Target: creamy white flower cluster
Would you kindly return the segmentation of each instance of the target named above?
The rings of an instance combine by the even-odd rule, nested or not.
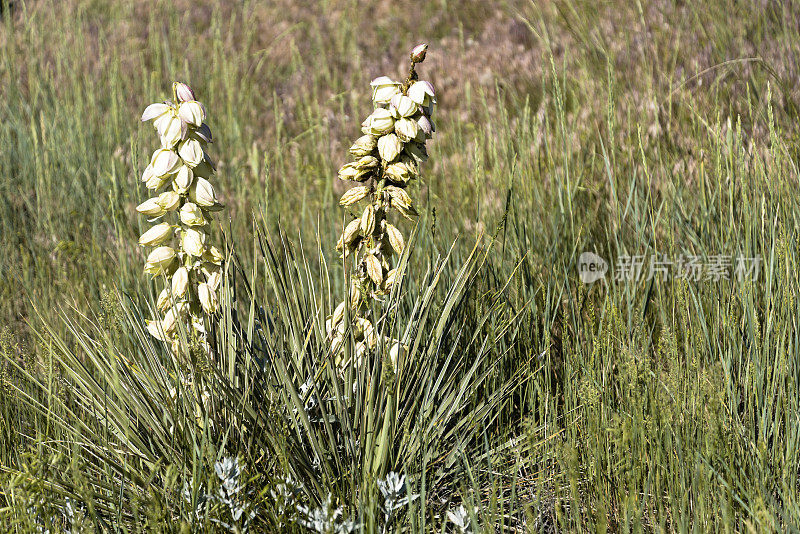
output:
[[[156,277],[164,276],[167,282],[157,299],[157,308],[164,314],[161,319],[148,321],[147,329],[155,338],[172,344],[173,350],[177,352],[177,326],[179,321],[187,325],[187,332],[196,334],[198,340],[207,348],[206,331],[203,314],[213,315],[217,310],[223,256],[217,248],[207,242],[213,212],[222,209],[209,179],[214,174],[214,166],[204,148],[212,141],[211,130],[205,122],[206,111],[189,86],[176,81],[173,85],[173,100],[149,105],[144,111],[141,120],[152,121],[160,139],[161,147],[154,152],[141,178],[147,188],[156,195],[137,206],[136,211],[150,217],[149,222],[156,223],[139,238],[139,245],[155,248],[148,255],[144,271]]]
[[[366,205],[355,214],[338,241],[337,248],[345,259],[353,258],[352,285],[350,293],[351,307],[355,314],[354,333],[357,343],[355,356],[360,356],[379,341],[375,335],[373,325],[362,316],[369,299],[379,300],[390,291],[398,271],[392,265],[392,256],[402,254],[405,247],[405,240],[400,230],[387,219],[392,209],[411,221],[417,212],[406,188],[411,181],[419,177],[419,165],[427,160],[426,142],[435,131],[431,117],[436,102],[433,84],[418,79],[415,66],[425,59],[428,45],[422,44],[412,50],[410,72],[404,83],[382,75],[371,82],[374,111],[362,124],[362,133],[349,150],[354,160],[341,167],[338,173],[339,179],[362,183],[348,190],[341,198],[340,205],[344,207],[354,207],[362,202]],[[334,353],[338,352],[344,331],[343,319],[345,303],[343,301],[328,321],[328,331],[333,341]],[[396,340],[392,345],[392,358],[395,359],[400,347]]]

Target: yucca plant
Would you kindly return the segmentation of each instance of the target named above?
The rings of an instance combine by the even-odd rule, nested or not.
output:
[[[386,175],[401,152],[390,157],[377,141],[378,187],[372,191],[373,225],[358,217],[364,271],[329,271],[321,243],[318,261],[297,255],[286,235],[271,239],[263,224],[257,224],[255,264],[248,265],[235,253],[226,267],[201,238],[195,248],[185,235],[209,218],[204,208],[191,220],[183,218],[185,206],[199,203],[197,167],[207,160],[200,152],[172,157],[169,148],[158,149],[145,173],[152,190],[167,185],[179,197],[165,205],[160,196],[149,201],[156,217],[178,212],[182,245],[166,259],[148,258],[148,272],[173,278],[155,301],[118,294],[113,300],[115,319],[63,312],[66,336],[42,320],[36,333],[53,366],[49,380],[11,360],[7,362],[22,379],[13,389],[27,410],[46,421],[39,440],[41,455],[68,457],[79,468],[31,476],[15,470],[5,487],[13,495],[33,480],[47,491],[54,524],[70,527],[69,506],[79,506],[85,520],[105,528],[166,525],[170,528],[246,530],[250,528],[375,531],[405,527],[422,531],[433,518],[430,507],[445,507],[467,487],[464,457],[474,453],[487,458],[498,439],[487,449],[486,433],[525,373],[504,374],[497,364],[516,334],[502,292],[482,293],[475,289],[492,242],[478,243],[458,267],[450,253],[409,269],[421,226],[406,240],[378,214],[386,207],[399,205],[387,188],[405,185]],[[175,102],[149,109],[144,118],[159,115],[157,129],[168,148],[201,134],[204,108],[183,119],[189,88],[175,84]],[[415,107],[398,113],[395,129],[410,116],[423,134],[406,137],[407,146],[425,138],[428,111],[416,107],[431,105],[432,88],[417,86],[414,65],[424,58],[425,48],[413,52],[411,73],[404,84],[387,84],[399,106]],[[339,302],[352,293],[351,277],[361,293],[357,306],[342,311],[336,327],[339,343],[332,343],[330,317]],[[398,254],[391,285],[386,264],[378,282],[366,256],[389,258],[384,244]],[[192,284],[211,284],[222,289],[211,308]],[[364,344],[359,318],[368,317],[376,339],[400,341]],[[177,311],[171,322],[147,322],[144,317],[165,308]],[[171,224],[143,245],[160,245],[173,234]],[[201,350],[190,350],[192,331],[202,333]],[[404,157],[397,160],[411,170],[418,163]],[[193,124],[184,135],[184,122]]]

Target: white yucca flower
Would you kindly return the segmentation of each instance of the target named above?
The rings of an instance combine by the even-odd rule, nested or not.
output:
[[[205,150],[207,143],[211,142],[211,132],[206,122],[206,110],[202,103],[198,102],[192,89],[184,83],[174,82],[172,100],[149,105],[142,114],[141,121],[152,121],[161,145],[152,155],[142,177],[146,187],[159,194],[144,201],[136,207],[137,212],[159,221],[141,236],[139,242],[141,246],[157,246],[147,257],[145,271],[158,279],[166,277],[166,285],[157,297],[157,308],[165,313],[162,318],[147,322],[147,330],[157,339],[170,343],[175,353],[179,352],[177,337],[179,321],[208,350],[204,314],[210,316],[217,312],[219,300],[217,293],[220,287],[223,256],[217,248],[207,243],[213,211],[221,209],[210,181],[214,168]]]
[[[355,160],[340,167],[338,174],[339,179],[364,183],[344,192],[339,204],[352,212],[353,220],[346,224],[336,246],[343,258],[352,260],[353,283],[349,300],[354,322],[355,358],[359,359],[364,352],[380,344],[388,354],[389,364],[395,368],[404,360],[407,349],[399,340],[376,337],[373,326],[365,317],[369,300],[379,300],[390,291],[398,276],[392,261],[404,252],[406,241],[398,228],[388,221],[392,210],[411,220],[417,213],[413,201],[405,189],[411,181],[419,177],[419,164],[427,160],[426,142],[435,130],[430,117],[436,101],[432,83],[417,79],[416,66],[424,60],[427,52],[427,44],[415,46],[410,56],[411,66],[406,82],[398,82],[384,75],[371,81],[374,110],[362,124],[362,134],[348,150]],[[327,328],[334,354],[341,357],[344,345],[344,301],[327,321]],[[357,206],[366,201],[366,207]]]

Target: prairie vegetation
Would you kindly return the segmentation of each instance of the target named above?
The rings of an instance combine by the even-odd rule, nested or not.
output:
[[[800,525],[800,402],[798,128],[800,18],[792,2],[424,2],[293,2],[0,0],[0,524],[6,532],[307,532],[708,532],[785,532]],[[226,209],[215,213],[212,239],[224,256],[218,301],[206,294],[208,345],[179,357],[146,328],[157,313],[162,281],[142,273],[147,254],[138,241],[150,225],[135,211],[149,196],[140,179],[158,142],[140,117],[145,105],[171,97],[173,79],[187,82],[206,107],[213,132],[214,190]],[[363,216],[338,205],[349,184],[335,178],[372,107],[370,81],[381,75],[404,81],[411,49],[423,41],[430,45],[419,72],[436,87],[435,134],[427,143],[428,158],[407,188],[419,216],[393,220],[405,240],[392,265],[404,273],[391,290],[357,310],[388,343],[361,348],[354,318],[345,313],[341,356],[332,351],[329,319],[348,296],[353,274],[335,247],[350,220]],[[615,281],[619,259],[634,257],[761,258],[757,278],[656,276]],[[586,284],[579,278],[579,257],[588,250],[606,259],[610,270],[604,281]]]

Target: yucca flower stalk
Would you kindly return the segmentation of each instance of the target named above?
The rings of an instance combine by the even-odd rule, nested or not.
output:
[[[419,79],[415,67],[425,59],[428,45],[421,44],[414,48],[410,56],[410,68],[406,81],[400,82],[383,75],[371,82],[374,111],[362,124],[362,134],[348,150],[354,159],[339,169],[337,178],[362,184],[351,188],[340,198],[340,206],[358,209],[351,212],[352,220],[345,226],[336,248],[349,265],[351,274],[350,305],[354,316],[353,331],[356,340],[355,355],[359,359],[367,349],[373,348],[379,341],[372,324],[366,317],[369,301],[380,301],[389,292],[397,277],[397,269],[392,260],[403,254],[406,241],[400,229],[390,221],[393,211],[411,221],[418,214],[411,197],[406,190],[410,182],[420,177],[420,164],[427,160],[426,142],[435,132],[431,117],[436,100],[433,84]],[[341,302],[329,320],[327,326],[335,354],[339,354],[343,343],[345,302]],[[390,358],[395,361],[403,346],[395,340],[390,340]]]
[[[170,344],[174,352],[178,354],[178,323],[185,324],[188,335],[208,351],[206,316],[216,314],[223,256],[219,249],[208,242],[212,213],[222,209],[210,180],[214,172],[214,166],[206,151],[207,144],[212,142],[211,130],[205,122],[206,111],[189,86],[177,81],[173,85],[173,100],[148,105],[140,120],[152,121],[162,145],[154,152],[141,180],[154,195],[136,208],[138,212],[150,217],[148,221],[155,224],[140,237],[139,244],[154,248],[147,257],[145,272],[163,280],[165,284],[157,299],[157,308],[164,316],[147,322],[147,329],[156,338]]]

